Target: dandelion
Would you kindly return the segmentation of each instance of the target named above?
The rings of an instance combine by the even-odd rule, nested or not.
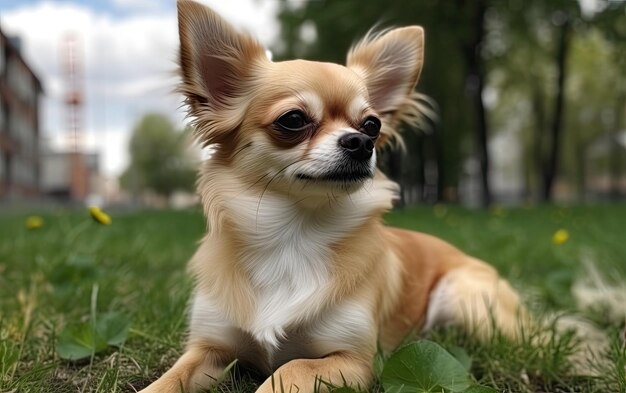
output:
[[[92,218],[97,222],[103,225],[110,225],[112,221],[110,216],[99,208],[100,207],[92,206],[90,207],[89,208],[89,212]]]
[[[569,233],[567,230],[563,229],[559,229],[553,234],[552,239],[552,243],[559,246],[565,243],[569,240]]]
[[[35,230],[40,228],[43,227],[44,223],[43,218],[39,216],[28,216],[25,222],[25,227],[30,230]]]

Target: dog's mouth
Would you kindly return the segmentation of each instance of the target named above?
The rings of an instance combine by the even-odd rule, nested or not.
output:
[[[368,170],[356,170],[354,171],[336,171],[323,174],[315,176],[310,175],[301,173],[296,174],[296,178],[303,181],[320,182],[352,183],[356,183],[364,181],[373,178],[373,173]]]

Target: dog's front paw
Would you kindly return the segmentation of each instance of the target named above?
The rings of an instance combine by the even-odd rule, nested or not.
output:
[[[335,354],[322,359],[295,359],[283,365],[257,389],[256,393],[317,393],[330,391],[334,387],[348,386],[356,388],[361,388],[369,386],[371,379],[371,368],[367,361],[358,361],[352,357]]]
[[[315,389],[317,379],[315,371],[306,365],[312,360],[297,359],[289,362],[278,369],[256,390],[256,393],[287,393],[291,392],[306,393],[312,393],[322,391],[319,389]]]
[[[291,392],[306,393],[312,393],[317,391],[315,388],[315,379],[311,378],[310,384],[308,383],[297,382],[290,380],[286,380],[280,377],[272,376],[265,381],[256,391],[256,393],[287,393]]]

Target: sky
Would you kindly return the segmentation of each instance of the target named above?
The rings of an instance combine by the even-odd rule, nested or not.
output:
[[[175,0],[0,0],[0,28],[6,35],[16,35],[21,38],[23,56],[42,81],[44,92],[41,102],[40,128],[46,143],[54,148],[62,148],[68,144],[67,127],[62,103],[66,90],[62,65],[63,43],[67,36],[75,36],[83,62],[81,81],[85,99],[82,119],[86,148],[101,153],[101,171],[108,176],[120,175],[128,163],[127,143],[134,125],[144,113],[157,112],[165,114],[180,128],[184,123],[184,109],[180,108],[181,98],[173,92],[177,82],[175,62],[178,44]],[[273,0],[199,0],[214,9],[241,30],[251,33],[268,47],[275,41],[279,33],[279,26],[275,19],[278,1]]]

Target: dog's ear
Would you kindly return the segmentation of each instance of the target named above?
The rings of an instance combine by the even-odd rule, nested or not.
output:
[[[377,34],[369,34],[349,51],[347,59],[347,66],[363,78],[366,84],[373,107],[380,115],[391,118],[391,128],[397,120],[404,120],[415,123],[419,116],[419,106],[417,97],[414,91],[423,65],[424,43],[424,31],[419,25],[388,30]],[[387,130],[391,135],[396,133],[392,130]]]
[[[197,132],[203,144],[222,143],[230,131],[236,129],[243,119],[243,109],[254,67],[259,61],[268,61],[263,47],[251,37],[238,31],[208,7],[191,0],[177,0],[180,43],[179,59],[182,81],[179,90],[184,95],[191,115],[195,118]]]

